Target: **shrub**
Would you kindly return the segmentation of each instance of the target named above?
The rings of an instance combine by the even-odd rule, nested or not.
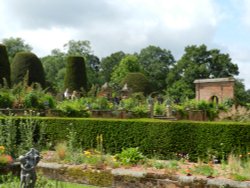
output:
[[[28,78],[28,85],[30,85],[33,83],[39,83],[43,88],[45,85],[45,76],[43,68],[41,62],[38,57],[34,54],[29,52],[20,52],[16,54],[11,65],[11,80],[13,84],[17,84],[21,82],[22,82],[26,75]]]
[[[146,77],[146,76],[141,73],[137,72],[133,73],[128,73],[127,76],[123,79],[122,84],[123,85],[127,83],[129,88],[132,89],[132,92],[140,92],[147,93],[149,86],[149,82]]]
[[[6,91],[2,92],[4,91],[0,92],[0,108],[11,108],[13,104],[14,100],[13,94],[12,96],[9,92]]]
[[[5,46],[0,44],[0,83],[3,87],[4,83],[4,79],[6,80],[8,85],[10,86],[10,65],[7,53],[6,48]]]
[[[44,125],[40,125],[36,126],[36,130],[40,132],[39,130],[46,125],[43,134],[45,137],[41,145],[45,147],[49,142],[53,145],[63,140],[67,141],[67,136],[69,133],[69,128],[76,133],[75,138],[77,143],[85,149],[94,148],[97,144],[97,136],[102,134],[103,138],[103,147],[106,152],[113,154],[120,152],[124,148],[132,148],[140,146],[140,150],[144,155],[151,156],[158,155],[165,159],[171,158],[179,153],[188,154],[190,160],[194,161],[199,157],[203,159],[207,156],[207,151],[210,149],[217,150],[217,159],[226,159],[229,153],[238,151],[242,154],[247,153],[250,149],[250,142],[249,138],[250,132],[250,124],[244,123],[212,122],[200,122],[178,121],[168,121],[144,119],[139,120],[135,119],[126,120],[106,119],[101,119],[67,118],[51,118],[33,118],[43,122]],[[20,126],[18,126],[18,122],[16,122],[16,126],[12,125],[11,129],[7,126],[0,126],[0,143],[2,145],[1,139],[5,139],[10,131],[17,129],[16,133],[20,133]],[[18,143],[11,141],[12,145],[18,145]],[[13,138],[20,138],[19,134]]]
[[[89,117],[90,115],[91,114],[87,111],[87,107],[86,105],[81,103],[81,100],[77,99],[79,100],[66,100],[61,102],[57,104],[56,108],[60,111],[60,115],[62,116],[73,117]]]
[[[64,83],[65,90],[66,89],[68,88],[70,92],[73,92],[74,90],[78,91],[83,90],[87,91],[87,79],[85,63],[83,57],[77,56],[69,56],[67,60],[66,73]]]
[[[134,148],[131,148],[123,149],[121,153],[117,154],[116,157],[123,165],[127,165],[136,164],[140,162],[144,159],[144,157],[141,152],[140,152],[138,147]]]

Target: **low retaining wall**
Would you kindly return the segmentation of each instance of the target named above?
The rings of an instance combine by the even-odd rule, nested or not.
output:
[[[62,181],[66,181],[85,184],[94,185],[104,187],[127,188],[223,188],[250,188],[250,182],[240,182],[227,179],[217,179],[201,178],[193,176],[181,176],[165,174],[150,173],[145,171],[137,171],[129,169],[123,169],[119,168],[115,169],[107,169],[103,170],[99,169],[94,169],[90,168],[86,165],[73,165],[75,166],[52,163],[46,163],[40,162],[38,165],[38,170],[43,173],[46,177]]]

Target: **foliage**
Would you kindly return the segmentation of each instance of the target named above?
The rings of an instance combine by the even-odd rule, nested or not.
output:
[[[91,109],[96,110],[109,110],[113,109],[113,103],[109,101],[106,97],[96,97],[96,98],[92,100],[91,104],[89,104]]]
[[[111,79],[111,75],[114,70],[114,67],[119,64],[120,61],[125,57],[125,53],[121,51],[119,51],[114,53],[113,53],[109,56],[102,58],[100,66],[101,68],[101,75],[104,81],[105,82],[109,82]]]
[[[7,53],[6,48],[5,46],[0,44],[0,84],[3,88],[4,84],[4,80],[6,80],[8,86],[10,86],[10,65]]]
[[[3,43],[6,47],[8,54],[10,62],[12,63],[12,61],[15,55],[19,52],[31,52],[32,50],[32,48],[29,44],[25,44],[25,42],[22,38],[16,37],[18,38],[9,37],[11,38],[6,38],[2,40]]]
[[[3,90],[0,90],[0,108],[11,108],[13,105],[14,101],[14,97],[9,91],[5,90],[1,89]]]
[[[154,114],[157,115],[165,115],[166,107],[166,106],[163,102],[162,104],[158,103],[155,103],[154,106]]]
[[[245,90],[245,87],[243,83],[243,80],[237,79],[236,78],[234,89],[234,102],[236,106],[247,106],[248,103],[250,103],[250,92]]]
[[[139,72],[140,70],[140,66],[138,62],[138,58],[134,55],[126,55],[120,62],[120,63],[115,66],[111,76],[111,82],[117,85],[120,85],[127,74],[133,72]]]
[[[218,49],[207,50],[207,47],[204,45],[199,46],[193,45],[185,47],[185,52],[184,54],[167,76],[167,80],[168,86],[167,90],[170,95],[175,97],[179,99],[192,98],[194,97],[194,85],[193,83],[195,79],[214,78],[232,77],[239,74],[238,67],[236,64],[232,63],[231,59],[229,55],[221,53]],[[184,91],[179,93],[176,91]],[[181,95],[179,98],[178,94]]]
[[[134,72],[132,73],[128,73],[122,81],[121,85],[123,85],[127,83],[128,87],[128,88],[132,90],[132,92],[139,92],[148,93],[149,89],[149,82],[147,78],[142,73],[138,72]]]
[[[23,80],[26,74],[28,77],[28,85],[30,85],[33,83],[39,83],[43,88],[45,85],[45,76],[43,68],[41,62],[35,54],[28,52],[20,52],[16,54],[11,65],[11,80],[13,84],[17,84],[21,82],[23,82]]]
[[[74,90],[78,91],[83,90],[83,91],[87,91],[87,79],[85,63],[83,58],[79,56],[70,56],[69,58],[68,56],[67,63],[66,72],[64,85],[65,89],[69,89],[70,92],[73,92]]]
[[[59,110],[61,116],[74,117],[89,117],[90,114],[89,113],[87,110],[87,106],[85,104],[81,103],[83,102],[79,99],[75,100],[65,100],[57,104],[56,109]]]
[[[147,77],[150,82],[152,92],[153,91],[160,91],[164,89],[165,89],[168,84],[167,82],[166,84],[166,77],[168,74],[172,66],[174,65],[175,61],[173,56],[170,51],[154,46],[151,45],[141,50],[138,56],[138,60],[143,70],[143,72]]]
[[[138,164],[138,163],[143,161],[144,159],[144,157],[141,152],[140,152],[138,147],[134,148],[132,148],[122,149],[122,152],[118,154],[116,154],[116,158],[124,165]]]
[[[46,56],[41,59],[44,69],[47,83],[50,87],[51,88],[57,91],[62,91],[63,89],[64,84],[63,82],[66,70],[65,68],[66,66],[66,54],[62,52],[58,49],[54,49],[53,51],[52,49],[51,55]]]

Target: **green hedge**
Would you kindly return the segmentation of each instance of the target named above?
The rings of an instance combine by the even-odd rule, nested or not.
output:
[[[121,152],[122,148],[135,147],[139,147],[141,152],[146,155],[152,156],[157,155],[166,158],[174,157],[178,153],[188,153],[191,160],[195,160],[199,157],[205,157],[210,150],[216,151],[219,157],[225,156],[232,152],[241,152],[246,153],[250,151],[250,124],[241,123],[193,122],[172,121],[152,120],[148,119],[134,120],[102,119],[65,118],[37,118],[43,122],[42,126],[45,126],[43,130],[46,136],[42,138],[47,142],[42,144],[45,145],[49,143],[54,146],[58,141],[66,140],[70,130],[76,132],[76,137],[78,145],[75,147],[83,147],[84,149],[96,147],[96,137],[101,134],[103,135],[103,144],[106,152],[113,153]]]

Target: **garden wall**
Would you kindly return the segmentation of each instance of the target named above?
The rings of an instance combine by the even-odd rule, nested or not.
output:
[[[43,147],[52,147],[58,142],[67,140],[71,136],[75,148],[84,148],[82,149],[96,148],[96,137],[102,134],[103,138],[103,145],[105,152],[113,154],[120,152],[123,148],[138,147],[142,153],[148,156],[157,156],[165,159],[172,158],[176,158],[176,154],[188,154],[189,159],[195,160],[199,157],[203,158],[209,155],[215,155],[219,158],[224,157],[231,152],[243,154],[250,151],[250,124],[243,123],[211,122],[166,121],[162,120],[140,119],[133,119],[129,120],[115,119],[67,118],[50,118],[31,118],[36,120],[36,123],[29,121],[30,126],[35,126],[35,129],[28,129],[29,132],[34,130],[34,143]],[[22,140],[25,141],[24,139],[20,139],[20,132],[25,135],[27,127],[18,125],[20,120],[17,118],[15,123],[17,128],[16,132],[16,141],[13,145],[20,145]],[[0,134],[3,133],[3,129],[8,128],[8,126],[0,126]]]

